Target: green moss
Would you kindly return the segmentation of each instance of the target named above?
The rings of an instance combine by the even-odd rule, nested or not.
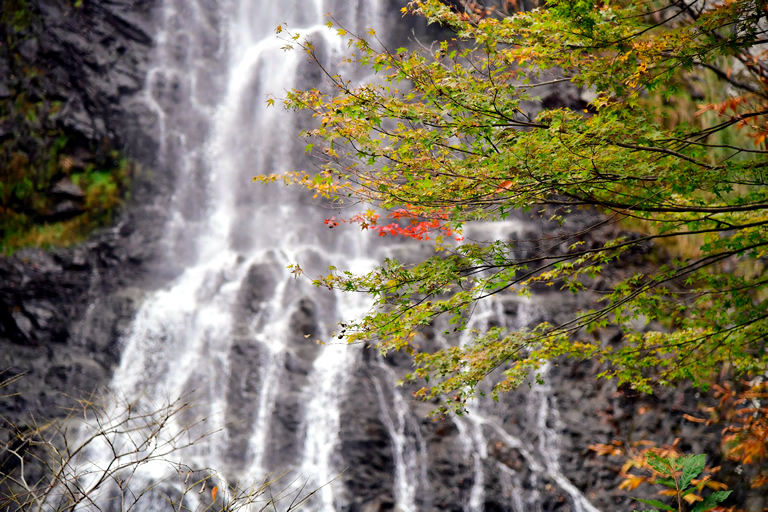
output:
[[[92,232],[96,225],[87,215],[65,221],[49,223],[36,223],[22,214],[16,217],[15,224],[16,229],[8,230],[4,235],[2,240],[3,254],[10,255],[17,250],[28,247],[36,247],[46,249],[68,246],[82,241]]]
[[[4,0],[0,13],[0,21],[7,27],[17,32],[25,31],[31,24],[33,17],[32,8],[27,0]]]
[[[24,164],[29,162],[20,156],[14,168],[18,179],[14,181],[4,181],[0,189],[0,254],[9,255],[20,249],[28,247],[52,248],[65,246],[80,242],[93,231],[110,223],[117,208],[121,205],[135,164],[113,152],[103,159],[102,166],[88,165],[86,169],[73,171],[70,157],[65,153],[57,151],[55,160],[57,164],[52,175],[53,179],[43,180],[35,184],[28,176],[30,168],[24,169]],[[64,176],[68,177],[84,191],[84,197],[81,203],[83,212],[75,218],[58,221],[47,220],[55,203],[48,191],[53,183]]]

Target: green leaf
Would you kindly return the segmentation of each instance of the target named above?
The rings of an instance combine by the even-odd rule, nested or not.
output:
[[[323,200],[365,205],[383,213],[414,209],[415,216],[373,226],[378,235],[407,236],[421,241],[448,240],[455,227],[507,220],[518,209],[542,223],[549,219],[565,226],[564,237],[525,241],[537,251],[515,248],[506,237],[486,229],[487,237],[449,247],[436,243],[441,258],[415,257],[411,264],[353,275],[340,271],[343,282],[328,283],[346,291],[370,294],[375,301],[370,313],[356,324],[356,341],[377,340],[380,350],[403,350],[413,357],[415,375],[431,379],[420,397],[428,401],[442,396],[477,397],[481,381],[490,379],[494,397],[532,380],[545,362],[566,356],[592,359],[609,368],[598,375],[642,392],[683,381],[704,388],[726,363],[738,374],[756,374],[768,365],[762,345],[768,325],[768,282],[764,258],[768,240],[768,195],[759,127],[765,126],[768,84],[754,82],[758,94],[734,97],[721,79],[698,69],[740,67],[739,57],[756,54],[752,35],[760,29],[752,0],[708,3],[695,18],[682,12],[650,28],[645,2],[551,1],[545,9],[468,20],[437,0],[420,0],[411,11],[453,29],[456,38],[418,49],[378,50],[351,32],[347,61],[364,68],[348,77],[324,68],[332,87],[327,95],[315,89],[288,91],[285,107],[309,114],[315,125],[302,133],[323,156],[318,173],[310,168],[303,177],[286,176],[285,183],[309,188]],[[467,329],[468,317],[480,301],[516,294],[530,296],[541,287],[557,286],[579,294],[600,282],[606,285],[598,307],[558,321],[562,328],[542,322],[523,330]],[[536,73],[550,69],[568,70],[565,80],[596,95],[587,112],[545,107],[533,119],[520,108],[533,101],[543,78]],[[466,343],[420,353],[426,325],[441,328],[451,317]],[[648,462],[675,489],[674,479],[689,487],[699,465],[658,459]],[[566,232],[574,211],[582,208],[610,215],[573,228],[597,234],[578,245],[583,236]],[[595,345],[593,336],[606,327],[617,327],[624,335],[615,343]],[[681,85],[695,83],[706,89],[706,106],[694,103]],[[362,85],[352,77],[369,74],[377,70],[379,79]],[[310,42],[295,41],[320,68]],[[724,122],[721,116],[742,117],[743,123]],[[620,272],[600,272],[618,263]],[[502,360],[509,368],[494,372]]]
[[[683,465],[680,486],[681,490],[686,489],[689,485],[692,479],[697,477],[704,469],[706,461],[706,456],[703,454],[685,456],[682,460]]]
[[[652,452],[649,452],[646,457],[646,461],[653,469],[662,474],[669,476],[673,476],[673,472],[671,469],[671,459],[663,458]]]
[[[718,491],[714,492],[708,496],[701,502],[700,502],[693,508],[692,512],[704,512],[709,510],[713,508],[724,501],[733,492],[730,490],[726,491]]]
[[[656,500],[648,500],[637,498],[632,498],[639,502],[659,508],[668,511],[675,512],[676,509],[667,505],[660,501]]]

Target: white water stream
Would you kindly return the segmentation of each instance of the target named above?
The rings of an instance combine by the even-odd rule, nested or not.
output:
[[[367,424],[384,426],[392,468],[378,468],[385,473],[377,499],[379,508],[406,511],[446,509],[481,512],[493,493],[506,496],[503,506],[516,511],[539,509],[537,491],[524,491],[521,474],[489,456],[488,445],[496,442],[518,451],[532,477],[555,481],[577,511],[596,511],[558,468],[557,410],[549,389],[542,386],[526,396],[538,430],[535,444],[507,432],[492,407],[472,403],[468,417],[456,418],[456,470],[451,475],[465,490],[451,488],[457,501],[445,505],[439,496],[448,484],[433,466],[430,442],[436,435],[422,408],[415,408],[409,395],[391,387],[399,375],[393,366],[376,357],[362,380],[355,381],[355,371],[362,368],[360,347],[312,344],[317,339],[327,341],[339,320],[364,315],[370,303],[363,297],[316,290],[303,279],[294,279],[285,266],[298,261],[309,276],[323,272],[330,263],[357,271],[371,268],[380,257],[365,233],[324,229],[321,220],[329,214],[302,194],[276,186],[264,187],[249,183],[252,175],[308,167],[297,135],[300,121],[279,107],[266,108],[267,93],[279,96],[290,87],[311,87],[320,76],[300,51],[285,52],[274,28],[286,22],[291,30],[313,40],[331,66],[338,62],[347,45],[324,25],[328,11],[346,27],[361,33],[368,26],[380,32],[400,15],[397,8],[371,1],[168,0],[162,11],[157,63],[149,74],[146,101],[157,113],[162,143],[161,160],[179,171],[177,193],[167,201],[171,212],[167,241],[168,264],[179,269],[177,278],[145,300],[123,345],[122,359],[110,387],[149,408],[192,392],[195,398],[194,414],[208,418],[193,434],[204,428],[221,432],[171,457],[195,468],[215,468],[226,479],[261,481],[269,474],[286,471],[309,490],[323,486],[307,505],[306,510],[361,510],[366,503],[347,488],[359,467],[348,467],[342,432],[350,418],[343,413],[364,382],[370,382],[376,413]],[[146,464],[134,478],[136,485],[173,478],[167,463]],[[491,321],[509,323],[499,305],[491,302],[472,319],[479,328]],[[207,494],[191,494],[187,503],[192,509],[206,503]],[[184,416],[168,427],[172,435],[185,431]],[[110,457],[107,449],[89,457],[101,465]],[[146,510],[163,510],[168,505],[157,499]],[[335,478],[346,470],[347,480]],[[513,321],[524,326],[524,316]]]

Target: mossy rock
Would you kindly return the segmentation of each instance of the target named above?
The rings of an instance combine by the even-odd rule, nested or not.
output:
[[[39,14],[30,0],[5,0],[0,7],[0,71],[5,70],[0,78],[3,93],[0,97],[0,215],[0,254],[7,255],[26,247],[48,248],[67,245],[81,241],[92,231],[109,223],[125,196],[133,165],[110,148],[108,141],[93,141],[61,124],[59,116],[62,106],[61,98],[41,85],[44,73],[38,61],[26,54],[25,47],[36,41],[35,33],[40,27]],[[55,185],[65,179],[82,189],[82,194],[64,198],[54,190]]]

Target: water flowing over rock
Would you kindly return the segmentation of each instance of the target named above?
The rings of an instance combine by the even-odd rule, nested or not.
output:
[[[408,359],[397,354],[382,358],[366,347],[336,345],[328,340],[338,321],[365,314],[369,305],[365,298],[316,289],[303,279],[294,279],[285,266],[298,262],[308,275],[320,274],[331,264],[364,272],[386,255],[420,249],[401,244],[391,246],[352,230],[322,230],[321,222],[328,212],[303,193],[250,185],[252,175],[311,166],[296,135],[305,120],[266,105],[267,95],[321,84],[318,70],[299,52],[283,52],[273,29],[284,21],[294,31],[313,40],[327,66],[338,65],[347,44],[324,25],[328,11],[350,31],[374,26],[379,34],[395,33],[402,2],[297,0],[278,2],[249,0],[167,2],[155,8],[157,28],[136,20],[143,4],[122,8],[123,2],[92,3],[106,25],[92,31],[104,39],[93,49],[90,33],[61,29],[59,35],[70,58],[87,69],[108,70],[112,77],[101,99],[74,95],[68,103],[69,119],[84,133],[118,133],[139,152],[148,152],[161,175],[145,184],[146,203],[139,198],[114,228],[99,234],[80,248],[52,253],[29,251],[2,261],[0,334],[9,348],[0,364],[45,375],[38,388],[28,390],[11,405],[19,414],[35,396],[42,410],[65,400],[51,390],[90,389],[108,380],[110,389],[149,404],[194,392],[199,414],[221,433],[178,454],[191,466],[215,469],[230,482],[286,472],[309,489],[322,487],[305,508],[318,511],[450,510],[591,511],[627,508],[627,497],[615,490],[619,482],[615,467],[589,453],[586,442],[610,442],[642,402],[619,394],[609,383],[593,384],[597,369],[586,363],[565,363],[542,369],[547,384],[505,396],[500,402],[468,404],[469,415],[433,421],[425,416],[433,404],[415,401],[412,388],[392,385],[410,369]],[[547,291],[527,300],[505,297],[487,303],[472,316],[473,327],[524,327],[577,309],[571,297]],[[497,238],[552,229],[523,217],[500,225],[470,227]],[[650,413],[637,424],[648,433],[680,428],[681,421]],[[134,46],[156,45],[145,79],[138,79]],[[137,472],[136,486],[158,480],[157,467]],[[467,341],[434,335],[428,342],[436,346]],[[111,115],[95,118],[91,113],[102,100]],[[117,113],[126,112],[125,126],[110,128]],[[160,499],[142,510],[161,510],[166,504]],[[62,183],[60,193],[76,196],[76,190]],[[56,3],[44,3],[54,17]]]

